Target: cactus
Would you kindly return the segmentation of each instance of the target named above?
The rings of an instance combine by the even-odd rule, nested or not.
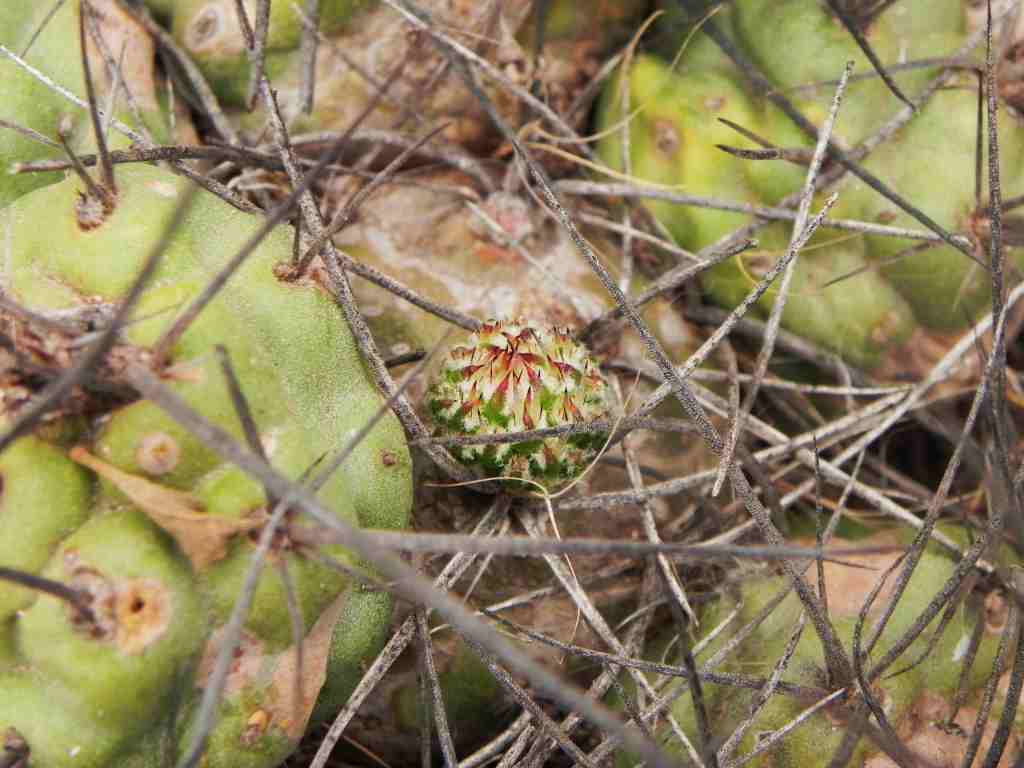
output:
[[[89,7],[108,54],[120,62],[132,97],[144,124],[140,126],[126,101],[122,85],[118,90],[113,116],[141,131],[149,131],[155,142],[180,141],[195,143],[195,135],[187,115],[180,110],[171,115],[166,108],[162,84],[156,68],[155,48],[148,34],[112,0],[92,0]],[[46,19],[52,7],[46,3],[12,2],[0,6],[0,43],[84,101],[85,83],[79,44],[80,3],[62,3],[52,18]],[[7,57],[0,57],[0,117],[55,139],[59,121],[66,117],[69,143],[78,152],[93,151],[94,143],[88,113],[46,86]],[[65,157],[59,147],[48,146],[5,127],[0,130],[0,207],[28,191],[60,180],[57,174],[9,174],[11,164]],[[90,32],[87,47],[89,62],[101,108],[109,103],[115,79]],[[108,132],[111,148],[126,148],[130,141],[114,129]]]
[[[315,99],[308,113],[301,109],[301,85],[305,74],[300,45],[304,19],[295,9],[304,3],[272,3],[266,45],[265,69],[275,84],[281,109],[294,131],[345,130],[360,116],[400,61],[409,62],[370,115],[362,115],[361,128],[392,128],[415,114],[450,123],[442,134],[450,140],[477,147],[494,146],[496,135],[475,98],[454,73],[446,72],[444,56],[423,36],[410,34],[414,28],[392,9],[374,0],[333,0],[320,3],[319,29],[323,37],[315,61]],[[485,19],[474,4],[429,1],[416,3],[442,29],[477,28],[496,43],[481,46],[480,54],[513,81],[527,89],[535,82],[547,101],[558,113],[566,112],[612,45],[626,38],[644,3],[636,1],[588,3],[585,21],[580,22],[578,4],[564,0],[552,4],[542,60],[534,67],[532,4],[526,0],[502,2],[497,19]],[[181,47],[193,57],[226,107],[235,109],[234,116],[244,132],[260,133],[266,116],[260,111],[244,114],[249,79],[249,58],[233,0],[146,0],[149,6],[170,16],[170,27]],[[520,101],[488,79],[484,85],[506,118],[520,124]],[[254,20],[255,2],[245,2],[251,24]],[[581,110],[567,119],[578,122],[586,116]]]
[[[299,482],[382,406],[346,325],[320,286],[322,262],[302,273],[281,267],[300,240],[286,227],[273,232],[169,351],[159,349],[169,327],[261,223],[200,192],[180,222],[111,353],[29,434],[0,454],[0,566],[68,587],[68,600],[0,581],[0,765],[165,767],[177,764],[201,730],[200,708],[218,659],[232,661],[201,765],[270,768],[287,759],[305,733],[341,709],[382,644],[393,616],[389,593],[361,586],[373,569],[289,512],[272,542],[236,647],[228,648],[226,627],[273,502],[262,487],[138,392],[138,371],[148,369],[194,410]],[[381,2],[321,0],[313,108],[303,111],[302,0],[273,0],[264,63],[295,148],[311,153],[360,120],[342,162],[360,165],[311,186],[322,211],[347,206],[348,190],[393,156],[392,139],[443,124],[447,147],[419,146],[395,179],[377,179],[334,240],[351,258],[355,301],[386,355],[430,349],[448,328],[419,298],[449,311],[459,325],[480,329],[441,354],[405,391],[442,436],[470,436],[451,452],[483,478],[507,478],[478,536],[524,533],[617,541],[750,535],[737,498],[700,498],[715,474],[675,402],[664,402],[612,455],[599,457],[609,430],[489,445],[471,444],[487,435],[615,419],[618,405],[597,363],[621,374],[634,404],[659,386],[639,335],[619,317],[603,285],[547,210],[530,202],[537,176],[516,176],[503,139],[430,35]],[[654,18],[622,56],[628,68],[605,86],[594,125],[589,125],[585,97],[615,42],[625,43],[652,3],[416,0],[436,26],[582,133],[631,125],[630,174],[684,191],[768,205],[800,189],[812,140],[756,93],[711,41],[698,33],[675,70],[645,50],[672,54],[688,28]],[[0,425],[5,425],[104,328],[190,184],[142,165],[124,169],[108,198],[95,200],[78,177],[28,192],[59,177],[20,176],[1,183]],[[882,379],[912,373],[982,309],[989,296],[985,275],[955,250],[939,246],[905,257],[910,240],[821,232],[799,256],[783,324]],[[656,594],[667,563],[610,550],[604,557],[459,558],[463,573],[448,582],[473,609],[496,605],[508,620],[561,642],[619,652],[606,623],[632,654],[665,616]],[[120,24],[122,5],[146,6],[203,71],[240,137],[212,176],[266,207],[282,192],[278,161],[267,159],[265,105],[248,103],[252,65],[234,0],[90,0],[105,24]],[[975,97],[953,89],[939,94],[864,164],[947,227],[972,234],[983,258],[987,213],[972,191]],[[826,7],[816,0],[731,0],[711,20],[819,125],[834,86],[795,87],[837,77],[848,57],[869,66]],[[647,245],[659,230],[694,251],[750,221],[748,215],[649,201],[616,225],[592,198],[565,205],[627,296],[646,290],[654,258]],[[772,511],[793,501],[800,476],[764,422],[771,414],[804,421],[805,390],[776,380],[779,396],[740,404],[746,349],[725,349],[729,403],[695,389],[700,401],[737,429],[733,467],[753,477]],[[324,506],[352,525],[405,527],[412,504],[411,459],[394,419],[384,418],[318,494]],[[458,632],[459,621],[435,615],[432,652],[458,759],[498,734],[521,706]],[[930,650],[932,626],[896,665],[931,650],[931,657],[877,687],[882,704],[911,750],[937,697],[953,698],[978,600],[970,596]],[[422,669],[404,658],[375,686],[345,729],[364,754],[397,767],[423,761]],[[802,614],[790,595],[725,664],[749,687],[706,686],[716,748],[750,710],[749,678],[770,674]],[[885,61],[949,55],[966,35],[959,0],[939,0],[927,15],[895,6],[866,30]],[[740,759],[812,700],[846,683],[828,677],[815,633],[806,631],[783,677],[802,688],[776,691],[731,756]],[[787,584],[772,567],[724,572],[738,587],[708,608],[698,591],[706,566],[677,560],[674,567],[706,633],[731,611],[744,623]],[[51,136],[62,113],[71,114],[73,148],[91,149],[85,118],[4,59],[0,89],[14,119]],[[417,530],[470,531],[485,504],[474,491],[449,486],[441,463],[422,466],[415,503]],[[759,230],[760,245],[702,275],[704,294],[725,307],[736,306],[788,244],[791,226],[779,223]],[[859,702],[852,696],[814,716],[758,763],[814,766],[834,750]],[[79,2],[64,3],[27,58],[82,96],[77,46]],[[485,94],[531,152],[564,126],[471,60]],[[840,146],[855,148],[900,106],[883,82],[852,82],[834,136]],[[143,91],[143,121],[162,144],[169,128],[150,39],[128,23],[113,47],[127,39],[133,91]],[[880,644],[867,659],[885,651],[954,570],[945,553],[929,547]],[[573,684],[611,683],[610,666],[494,624],[494,630]],[[682,363],[697,345],[674,293],[637,307],[673,363]],[[848,652],[856,611],[877,571],[845,571],[827,563],[830,618]],[[846,178],[833,216],[918,227],[855,179]],[[716,152],[714,144],[757,146],[715,117],[725,116],[792,152],[798,162],[755,162]],[[0,1],[0,42],[20,52],[48,9]],[[1005,194],[1024,187],[1020,133],[1005,113],[1001,123]],[[58,157],[63,153],[1,129],[0,162]],[[525,762],[545,763],[554,743],[546,725],[515,740]],[[113,98],[118,119],[140,127],[111,93],[107,64],[89,50],[101,106]],[[996,650],[989,632],[965,684],[975,694]],[[224,364],[233,365],[259,434],[245,430]],[[625,144],[616,130],[600,139],[599,158],[620,171]],[[896,75],[912,95],[935,71],[922,67]],[[575,168],[553,152],[537,152],[552,178]],[[685,695],[672,711],[693,739],[695,715]],[[374,285],[373,268],[405,284],[416,296]],[[547,712],[546,689],[525,673],[527,694]],[[688,761],[661,722],[649,726],[669,751]],[[547,505],[523,496],[568,490],[578,495]],[[599,733],[569,729],[567,735],[585,750]],[[627,232],[633,265],[607,232]],[[427,557],[426,573],[450,572],[442,557]],[[592,197],[594,191],[571,181],[554,189]],[[766,316],[777,294],[772,288],[753,311]],[[840,464],[830,437],[821,447],[823,460]],[[876,758],[866,738],[853,758]],[[665,3],[678,12],[714,3]],[[877,483],[876,464],[868,462],[864,482]],[[252,24],[258,3],[240,0]],[[598,613],[576,604],[583,589]],[[885,568],[889,555],[859,562]],[[760,470],[748,452],[771,457]]]
[[[452,346],[425,400],[442,434],[483,435],[525,431],[590,422],[610,415],[609,389],[592,355],[565,330],[521,319],[486,321],[466,342]],[[512,478],[511,487],[529,491],[554,490],[577,477],[597,455],[605,438],[602,434],[583,433],[501,444],[458,446],[454,453],[463,463],[478,466],[485,476]]]
[[[962,605],[937,639],[933,637],[940,624],[938,616],[879,681],[871,685],[873,693],[902,742],[911,750],[946,760],[962,752],[967,740],[962,736],[943,736],[945,725],[955,714],[954,728],[972,728],[978,696],[990,672],[1001,630],[971,601]],[[898,558],[898,552],[859,556],[860,570],[836,563],[825,563],[824,570],[829,617],[847,654],[852,654],[854,627],[875,583]],[[818,710],[775,745],[748,762],[752,766],[824,766],[839,747],[849,721],[849,707],[838,703]],[[802,606],[792,591],[714,672],[768,679],[800,622]],[[730,636],[756,618],[788,583],[785,578],[738,573],[739,584],[727,589],[701,616],[701,629],[708,633],[735,610],[735,619],[695,658],[699,667],[730,641]],[[880,640],[863,662],[866,671],[906,632],[952,573],[956,564],[935,545],[927,547]],[[775,691],[745,732],[730,758],[743,759],[764,739],[816,702],[792,691]],[[730,734],[749,716],[755,692],[733,685],[704,682],[702,693],[714,737]],[[821,643],[808,622],[781,678],[785,683],[829,692]],[[953,705],[974,623],[986,624],[976,658],[965,681],[966,702],[956,714]],[[693,744],[698,744],[694,703],[688,691],[677,699],[671,710]],[[873,623],[891,597],[896,576],[891,574],[867,615],[860,646],[864,651]],[[889,529],[858,540],[834,541],[834,545],[898,546],[902,537]],[[846,765],[875,765],[869,760],[881,749],[871,740],[863,738]],[[683,746],[665,726],[658,736],[669,754],[686,755]],[[664,638],[653,644],[660,661],[670,650]],[[629,755],[619,754],[617,764],[623,767],[634,763]],[[815,541],[803,539],[795,544],[813,547]],[[944,531],[961,539],[949,526]]]
[[[0,586],[0,732],[12,728],[29,745],[33,766],[172,765],[195,731],[194,716],[267,511],[263,488],[148,401],[116,388],[114,393],[86,388],[72,396],[37,434],[19,439],[0,459],[2,478],[0,564],[61,582],[89,597],[91,613],[21,587]],[[282,283],[274,267],[290,257],[292,234],[280,229],[273,231],[173,346],[161,374],[167,386],[199,413],[238,438],[243,434],[215,348],[226,349],[253,414],[268,460],[293,479],[340,446],[373,416],[382,403],[339,311],[314,283]],[[267,568],[259,581],[204,763],[208,766],[275,766],[296,746],[320,694],[320,717],[345,700],[361,675],[361,665],[380,648],[391,617],[389,597],[308,556],[308,545],[295,536],[303,522],[288,516],[271,551],[271,561],[288,567],[304,625],[302,701],[293,701],[296,665],[287,596],[278,574]],[[3,293],[37,312],[67,318],[99,310],[121,299],[191,183],[152,167],[139,166],[120,170],[115,205],[84,226],[81,181],[73,179],[29,193],[0,212],[0,223],[9,246]],[[151,348],[181,310],[259,227],[259,221],[200,191],[183,217],[113,354],[122,365],[151,365]],[[380,422],[318,493],[324,505],[350,524],[388,529],[405,526],[411,503],[410,460],[398,422],[389,416]],[[67,360],[69,339],[50,327],[41,330],[8,316],[26,356],[51,366]],[[4,410],[12,416],[31,388],[31,380],[5,381]],[[366,571],[365,563],[339,546],[318,548],[350,569]],[[117,378],[117,363],[108,363],[104,374]]]
[[[224,104],[242,106],[245,102],[249,77],[249,60],[234,0],[174,0],[169,3],[147,0],[147,4],[160,15],[169,16],[170,28],[176,39],[195,60]],[[271,3],[265,44],[267,73],[276,77],[294,58],[302,37],[303,27],[302,3]],[[329,0],[319,5],[319,30],[324,34],[338,33],[354,21],[365,8],[375,5],[374,0]],[[256,3],[244,2],[250,29],[255,22]]]
[[[433,654],[449,724],[459,757],[466,756],[500,733],[516,715],[517,702],[458,634],[439,625],[433,632]],[[555,593],[520,603],[521,597],[552,586],[552,572],[545,562],[524,558],[494,558],[487,569],[474,578],[467,600],[475,609],[500,606],[500,617],[558,640],[598,649],[603,642],[586,623],[580,621],[577,606],[569,596]],[[395,664],[364,704],[345,733],[391,766],[408,766],[417,763],[421,745],[418,668],[412,648],[406,658]],[[463,489],[422,484],[418,489],[415,507],[417,527],[433,530],[458,530],[480,520],[479,495]],[[609,581],[597,581],[609,564],[606,558],[573,558],[573,570],[602,615],[612,624],[626,618],[634,609],[639,577],[628,571]],[[558,509],[558,529],[563,537],[598,536],[609,541],[637,537],[640,524],[625,504],[595,516],[591,510]],[[496,623],[495,629],[502,632],[525,653],[577,685],[588,686],[599,671],[585,660],[576,659],[542,643],[523,641]],[[615,472],[614,465],[602,464],[599,472],[591,472],[588,478]],[[444,563],[438,559],[433,568],[440,570]]]
[[[361,263],[396,279],[433,303],[472,317],[530,317],[539,324],[580,329],[615,306],[561,226],[547,218],[522,195],[496,190],[477,201],[466,198],[482,185],[467,175],[451,171],[418,172],[416,185],[385,184],[361,206],[359,218],[335,237],[337,244]],[[436,635],[433,649],[450,722],[460,755],[494,735],[514,702],[496,690],[491,674],[457,636]],[[416,667],[412,662],[390,672],[349,729],[355,740],[392,765],[406,765],[417,759],[419,746]],[[395,356],[433,347],[450,326],[446,322],[369,281],[356,278],[352,288],[382,351]],[[708,466],[702,444],[686,433],[648,431],[632,434],[629,441],[642,465],[668,473]],[[444,489],[421,484],[415,505],[418,526],[436,530],[461,529],[479,519],[478,502],[460,489]],[[518,561],[513,568],[496,559],[473,591],[474,605],[490,605],[550,583],[549,569]],[[643,306],[643,317],[674,358],[682,361],[696,347],[696,333],[665,298]],[[610,540],[634,535],[635,516],[624,508],[603,513],[599,524],[588,511],[560,510],[557,527],[563,536],[594,536],[599,528]],[[573,605],[548,599],[541,609],[504,614],[514,621],[566,641],[582,641]],[[615,359],[643,367],[646,348],[637,333],[608,324],[588,340],[598,360]],[[602,463],[599,470],[584,475],[573,491],[584,495],[620,488],[629,480],[616,464]],[[614,271],[620,268],[617,245],[598,229],[585,226],[585,235]],[[428,418],[429,365],[406,389]],[[623,376],[623,395],[636,405],[654,388],[646,381]],[[607,595],[597,588],[590,593],[605,611],[628,612],[623,594]],[[555,669],[561,664],[560,657],[538,643],[525,643],[522,650]],[[637,289],[647,286],[641,273],[652,253],[637,247],[638,268],[633,277]],[[684,499],[654,500],[665,508],[684,515]],[[672,401],[659,406],[658,415],[678,416],[678,407]],[[582,580],[596,563],[576,562],[573,566]],[[517,491],[539,490],[520,483]]]
[[[819,232],[798,260],[782,325],[883,378],[919,373],[931,349],[940,348],[982,310],[990,296],[987,276],[968,257],[949,245],[935,245],[907,254],[914,241],[890,236]],[[685,53],[676,71],[652,55],[638,57],[628,72],[631,102],[623,106],[619,80],[605,88],[598,125],[608,128],[630,109],[639,111],[632,125],[632,171],[637,178],[680,188],[689,193],[754,204],[771,204],[800,189],[805,169],[782,161],[750,161],[718,151],[716,143],[750,149],[758,147],[717,120],[726,117],[783,148],[810,148],[810,140],[796,131],[774,106],[749,94],[739,73],[710,40],[700,36]],[[975,202],[973,188],[977,98],[968,90],[954,88],[938,92],[894,138],[873,151],[862,165],[948,230],[971,233],[983,260],[986,235],[984,205]],[[778,3],[743,0],[714,19],[780,90],[790,93],[795,86],[837,79],[847,59],[857,62],[859,73],[871,69],[864,56],[823,4],[794,0]],[[869,40],[883,61],[951,55],[966,39],[962,4],[949,0],[922,14],[890,10],[872,23]],[[736,306],[785,248],[791,226],[777,223],[758,233],[763,249],[742,254],[704,274],[702,287],[711,299],[727,307]],[[901,106],[878,79],[850,84],[836,123],[835,141],[849,148],[870,135]],[[697,250],[748,221],[743,214],[681,206],[658,200],[648,205],[681,245]],[[842,183],[833,216],[919,229],[912,217],[853,177]],[[1006,197],[1024,192],[1024,134],[1005,110],[1000,110],[1001,182]],[[795,92],[796,107],[820,124],[835,86],[820,85]],[[923,68],[898,77],[905,91],[912,94],[937,71]],[[612,135],[602,141],[601,156],[612,168],[621,168],[619,141]],[[778,294],[772,287],[756,305],[766,315]]]
[[[359,218],[335,237],[337,244],[363,264],[395,278],[429,301],[473,318],[526,316],[544,324],[579,330],[614,308],[614,303],[562,227],[549,219],[523,196],[497,190],[477,201],[465,199],[465,193],[478,187],[472,178],[457,172],[439,171],[418,174],[419,185],[387,184],[361,206]],[[382,351],[398,356],[419,349],[430,350],[446,333],[448,323],[367,280],[353,280],[353,290]],[[667,473],[705,465],[708,460],[702,444],[681,433],[646,431],[631,438],[640,461]],[[671,300],[660,297],[641,308],[643,319],[674,360],[685,360],[698,347],[698,332],[682,318]],[[615,359],[643,368],[647,348],[638,334],[625,324],[607,323],[586,341],[600,361]],[[619,246],[597,227],[584,227],[584,235],[614,272],[622,267]],[[643,274],[655,254],[634,243],[637,255],[633,281],[636,291],[648,287]],[[648,381],[623,378],[623,396],[638,404],[654,389]],[[617,487],[614,469],[590,474],[581,491]],[[409,385],[410,397],[420,401],[427,388],[426,376],[420,376]],[[657,409],[657,416],[682,416],[678,405],[668,401]]]

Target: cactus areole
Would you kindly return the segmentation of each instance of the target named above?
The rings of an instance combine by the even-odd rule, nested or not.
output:
[[[607,417],[611,409],[608,386],[591,352],[574,340],[568,330],[523,319],[488,321],[466,341],[451,347],[427,396],[428,407],[441,435],[488,435],[531,431],[574,424],[583,424]],[[453,453],[462,462],[480,469],[483,476],[507,479],[509,490],[551,492],[578,477],[601,449],[606,437],[595,430],[509,443],[454,446]]]

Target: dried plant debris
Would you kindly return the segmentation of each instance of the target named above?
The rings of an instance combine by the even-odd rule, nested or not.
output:
[[[425,30],[413,30],[392,9],[376,0],[327,0],[319,4],[316,56],[310,73],[300,45],[305,27],[312,23],[301,3],[272,3],[264,43],[264,67],[278,89],[282,112],[295,132],[345,129],[362,112],[397,65],[404,62],[402,74],[364,124],[368,129],[449,121],[444,137],[460,144],[482,148],[494,143],[495,134],[478,102],[453,73]],[[544,31],[543,57],[536,58],[532,3],[523,0],[487,5],[463,1],[425,3],[420,10],[430,16],[433,25],[450,32],[481,64],[487,74],[487,91],[510,121],[520,122],[521,94],[577,125],[585,114],[568,115],[575,98],[597,71],[611,47],[628,37],[645,3],[637,2],[596,2],[584,11],[575,2],[553,2]],[[239,24],[235,0],[188,0],[170,4],[171,26],[177,41],[196,61],[225,106],[234,107],[241,127],[259,133],[265,116],[245,114],[252,55]],[[303,83],[308,77],[316,84],[311,109],[302,110]],[[256,19],[257,2],[244,2],[248,19]]]
[[[1024,675],[1020,426],[1022,185],[1021,2],[777,0],[580,2],[557,0],[59,0],[0,4],[0,505],[0,766],[448,766],[637,765],[1012,765],[1020,761]]]

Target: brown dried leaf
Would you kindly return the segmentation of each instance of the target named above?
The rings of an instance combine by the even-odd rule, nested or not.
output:
[[[170,534],[198,572],[225,557],[229,540],[238,534],[248,532],[263,525],[261,519],[233,519],[210,516],[203,511],[201,505],[191,494],[162,486],[146,478],[125,472],[91,454],[83,446],[75,446],[69,453],[69,457],[109,481],[150,517],[153,522]]]
[[[271,721],[293,739],[301,738],[326,677],[331,638],[336,621],[344,607],[347,596],[343,591],[320,616],[302,643],[302,669],[298,670],[298,655],[294,646],[283,652],[274,671],[270,688],[269,704],[265,708],[271,716]],[[296,704],[295,697],[296,691],[295,676],[301,674],[300,685],[301,700]]]

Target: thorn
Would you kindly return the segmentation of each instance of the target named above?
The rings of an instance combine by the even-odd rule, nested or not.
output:
[[[250,77],[246,101],[248,110],[252,111],[255,107],[259,95],[260,85],[264,77],[265,67],[266,46],[270,19],[270,0],[260,0],[257,4],[253,35],[253,46],[250,52]]]
[[[234,4],[240,29],[244,39],[247,50],[252,51],[255,45],[252,27],[242,0],[235,0]]]
[[[87,622],[93,623],[97,620],[90,604],[89,595],[62,582],[46,578],[17,569],[0,566],[0,582],[12,583],[62,600],[70,605],[81,619]],[[5,739],[4,748],[7,746]]]
[[[858,19],[848,13],[839,0],[827,0],[829,7],[854,39],[863,53],[884,83],[895,96],[909,107],[913,112],[917,113],[917,106],[909,99],[902,92],[882,63],[864,35],[862,25],[866,26],[865,19]]]
[[[748,160],[774,160],[779,159],[799,165],[809,165],[811,154],[805,150],[797,150],[781,148],[745,149],[722,144],[715,144],[716,148],[738,158]]]
[[[112,210],[117,190],[113,167],[100,118],[95,89],[88,54],[85,15],[92,12],[89,0],[80,0],[79,17],[79,31],[80,53],[83,70],[87,100],[97,148],[102,186],[105,190],[104,201]]]
[[[20,54],[21,58],[26,58],[32,47],[56,14],[67,0],[57,0],[50,9],[47,14],[34,31],[29,40],[25,45]]]
[[[315,90],[317,53],[319,41],[320,0],[306,0],[305,12],[302,16],[303,30],[300,46],[300,57],[302,74],[300,86],[299,101],[301,111],[305,114],[312,114]]]
[[[86,187],[88,197],[102,203],[105,209],[112,206],[113,202],[110,198],[109,193],[97,184],[92,178],[70,145],[69,141],[72,130],[71,119],[65,114],[59,119],[57,127],[57,136],[62,147],[67,155],[72,168]]]
[[[746,138],[765,148],[774,148],[773,144],[758,134],[731,120],[723,117],[718,117],[717,120]]]

